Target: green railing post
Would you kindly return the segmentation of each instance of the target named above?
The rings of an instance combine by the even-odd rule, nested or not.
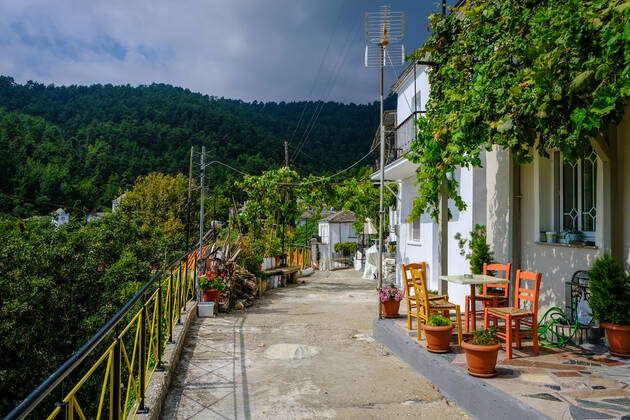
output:
[[[181,316],[184,299],[183,296],[183,290],[182,285],[184,284],[182,275],[181,264],[180,264],[178,268],[178,299],[177,324],[180,325],[182,324],[181,320]]]
[[[172,270],[169,276],[169,289],[167,297],[168,303],[169,301],[168,308],[168,328],[169,338],[168,343],[173,344],[173,323],[172,325],[173,317],[173,306],[174,302],[173,295],[173,281]]]
[[[158,286],[156,307],[157,315],[156,314],[157,322],[157,355],[158,360],[156,370],[162,372],[160,371],[164,371],[164,367],[162,359],[163,352],[162,325],[163,318],[162,297],[162,293],[161,276],[158,282]]]
[[[140,364],[139,368],[140,372],[140,399],[138,411],[139,414],[145,414],[149,412],[149,410],[145,405],[146,374],[147,368],[147,355],[146,334],[147,318],[146,299],[143,297],[143,305],[141,309],[140,322]]]
[[[117,336],[116,336],[113,359],[113,364],[112,393],[112,411],[109,416],[113,420],[120,420],[121,414],[121,366],[122,362],[121,355],[121,339]]]

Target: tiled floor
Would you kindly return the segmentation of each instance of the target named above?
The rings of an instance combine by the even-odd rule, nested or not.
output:
[[[576,347],[568,347],[561,349],[554,349],[542,347],[539,356],[534,356],[530,343],[525,343],[522,350],[514,350],[514,359],[508,360],[502,350],[499,354],[497,369],[499,374],[496,378],[478,379],[489,385],[496,387],[535,408],[544,414],[554,419],[630,419],[630,360],[618,358],[610,355],[602,347],[588,349]],[[434,357],[445,358],[453,365],[465,371],[467,367],[464,354],[458,346],[454,346],[451,353],[436,355]],[[405,333],[415,338],[418,332],[407,330],[406,318],[401,317],[395,323]]]

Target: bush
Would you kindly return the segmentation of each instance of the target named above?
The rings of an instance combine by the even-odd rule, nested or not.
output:
[[[597,259],[588,272],[591,295],[589,302],[594,317],[601,322],[607,322],[620,325],[630,325],[630,276],[625,275],[623,266],[617,262],[609,254],[605,254]]]
[[[352,255],[356,253],[358,248],[358,244],[355,242],[338,242],[340,243],[336,243],[334,248],[336,252],[340,253],[344,255]]]
[[[472,340],[470,340],[470,344],[483,346],[487,346],[494,345],[498,343],[498,327],[494,326],[484,330],[470,331],[473,336]]]
[[[449,326],[453,325],[453,323],[450,319],[443,316],[441,315],[435,314],[430,316],[428,320],[427,325],[436,327],[445,326]]]
[[[199,287],[202,291],[205,290],[218,290],[223,291],[226,287],[224,280],[224,275],[208,272],[207,273],[199,277]]]
[[[460,249],[460,255],[464,256],[470,262],[470,269],[472,274],[483,274],[483,263],[491,263],[493,259],[493,254],[486,240],[486,228],[482,225],[476,224],[474,228],[470,233],[470,239],[466,239],[462,237],[461,233],[457,233],[454,238],[458,241],[458,246]],[[470,251],[471,252],[466,253],[465,248],[467,243]]]

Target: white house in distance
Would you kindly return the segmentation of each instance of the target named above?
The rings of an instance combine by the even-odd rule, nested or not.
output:
[[[335,244],[342,242],[357,242],[357,236],[353,224],[357,219],[352,211],[345,211],[334,212],[320,220],[318,224],[318,235],[320,238],[319,250],[320,254],[320,269],[324,270],[334,268],[338,268],[343,265],[331,262],[334,252]]]
[[[416,220],[408,221],[418,189],[416,173],[417,165],[404,157],[415,137],[416,130],[414,121],[424,112],[429,93],[428,67],[415,63],[410,63],[392,86],[392,90],[398,95],[395,128],[386,133],[386,153],[385,180],[398,185],[398,197],[396,209],[390,212],[390,229],[394,232],[397,246],[396,261],[397,268],[396,277],[398,285],[402,284],[400,265],[425,261],[428,263],[428,284],[430,289],[438,290],[438,224],[427,214]],[[465,274],[470,272],[468,261],[460,254],[457,242],[453,238],[457,232],[467,237],[475,224],[485,224],[486,208],[485,199],[486,195],[484,169],[457,169],[455,176],[459,182],[460,193],[467,204],[467,209],[460,213],[451,202],[449,206],[453,217],[449,223],[448,266],[449,274]],[[460,305],[463,313],[465,298],[471,289],[467,286],[448,284],[449,300]],[[379,180],[378,171],[371,175],[372,180]]]

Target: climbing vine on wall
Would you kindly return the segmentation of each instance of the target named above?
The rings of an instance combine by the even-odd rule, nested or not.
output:
[[[630,2],[622,0],[472,0],[447,15],[435,14],[430,19],[432,34],[423,46],[412,55],[412,59],[428,59],[435,63],[429,74],[431,89],[426,115],[418,120],[418,135],[409,154],[411,160],[421,164],[418,170],[419,193],[414,204],[414,218],[427,211],[437,217],[441,181],[447,176],[450,196],[461,211],[466,205],[457,193],[456,182],[451,176],[457,166],[481,167],[480,153],[496,145],[509,149],[520,162],[528,162],[536,151],[546,157],[548,150],[558,148],[568,160],[574,160],[583,155],[590,146],[592,138],[612,124],[619,123],[630,92],[630,26],[628,22]]]

